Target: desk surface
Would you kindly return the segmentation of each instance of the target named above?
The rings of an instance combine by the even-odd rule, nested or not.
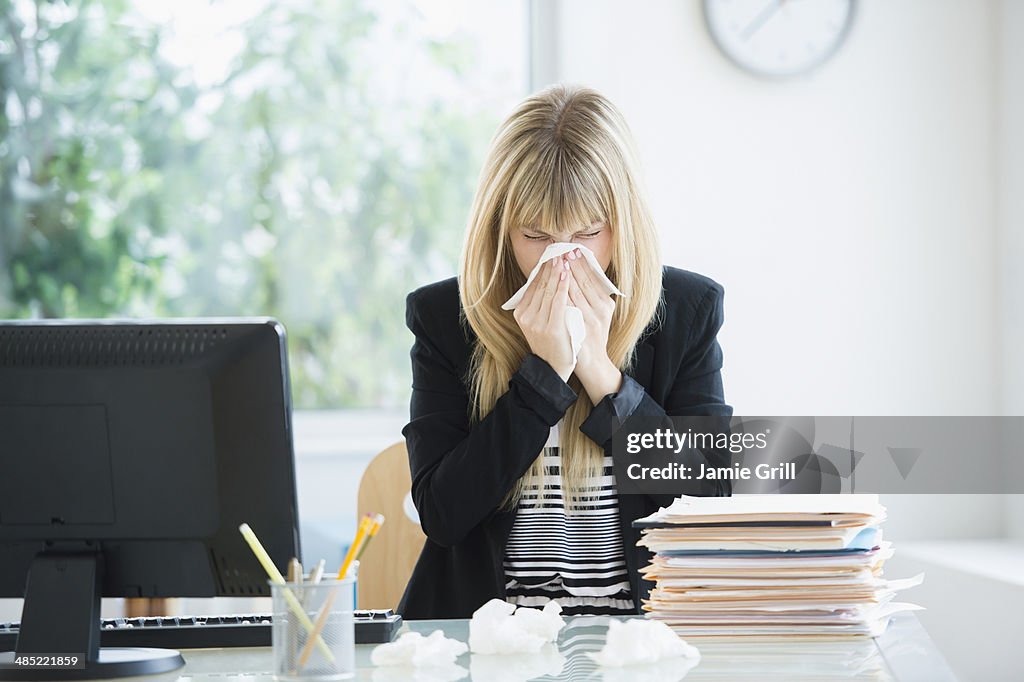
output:
[[[384,682],[411,680],[442,682],[459,679],[484,680],[491,682],[524,682],[528,680],[658,681],[663,682],[717,680],[772,680],[787,681],[862,680],[952,682],[957,679],[913,613],[895,615],[886,633],[880,638],[860,642],[759,644],[724,641],[696,643],[701,653],[701,662],[683,676],[678,668],[599,670],[584,653],[602,648],[608,617],[569,617],[557,644],[535,655],[499,656],[462,655],[456,662],[462,669],[442,676],[412,675],[411,671],[393,668],[374,668],[369,660],[373,645],[356,646],[357,679]],[[186,650],[182,652],[187,662],[183,669],[157,677],[143,679],[164,682],[254,682],[272,679],[270,647],[263,648]],[[408,621],[401,631],[412,630],[427,634],[439,628],[449,637],[468,642],[468,620]]]

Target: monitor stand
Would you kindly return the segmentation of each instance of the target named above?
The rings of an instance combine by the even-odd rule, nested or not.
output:
[[[36,556],[31,566],[27,582],[21,622],[15,652],[0,653],[0,680],[83,680],[145,675],[168,672],[184,666],[184,661],[179,652],[166,649],[136,648],[100,648],[102,554],[95,543],[83,542],[59,546],[47,542],[47,548]]]

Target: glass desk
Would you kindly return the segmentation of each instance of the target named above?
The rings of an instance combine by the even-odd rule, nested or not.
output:
[[[528,680],[583,680],[615,682],[660,682],[720,680],[796,681],[864,680],[940,682],[956,681],[956,677],[913,613],[896,614],[884,636],[859,642],[767,643],[743,643],[727,640],[707,641],[691,640],[701,651],[701,661],[690,670],[681,669],[677,660],[661,665],[615,669],[599,669],[585,653],[602,647],[609,617],[568,617],[557,646],[551,645],[537,654],[500,656],[462,655],[453,669],[445,669],[432,676],[427,670],[372,667],[370,653],[375,645],[356,645],[357,679],[381,682],[446,682],[457,679],[496,682],[524,682]],[[260,648],[183,650],[186,666],[172,674],[133,679],[166,682],[260,682],[272,679],[270,647]],[[401,631],[414,630],[426,635],[439,628],[449,637],[468,642],[468,620],[439,620],[435,621],[406,621]]]

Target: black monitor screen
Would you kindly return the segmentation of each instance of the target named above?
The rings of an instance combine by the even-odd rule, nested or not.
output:
[[[0,322],[0,597],[22,597],[31,561],[46,547],[91,545],[102,554],[102,595],[131,597],[267,595],[267,577],[238,532],[239,523],[248,522],[280,568],[299,553],[287,356],[283,326],[270,319],[222,320]]]

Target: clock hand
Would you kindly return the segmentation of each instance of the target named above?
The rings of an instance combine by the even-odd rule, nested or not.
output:
[[[772,0],[751,22],[742,33],[742,38],[745,42],[764,25],[770,19],[771,19],[778,10],[784,0]]]

